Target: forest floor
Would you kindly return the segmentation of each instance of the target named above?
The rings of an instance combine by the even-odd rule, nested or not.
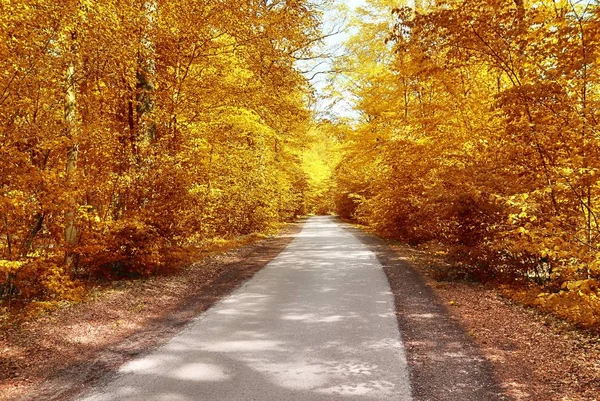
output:
[[[123,280],[102,285],[90,293],[85,301],[71,306],[57,309],[35,318],[13,325],[4,325],[0,334],[0,400],[65,400],[86,388],[106,374],[115,370],[126,361],[167,341],[195,317],[256,273],[286,247],[300,229],[300,223],[286,225],[277,236],[264,239],[253,237],[244,242],[231,242],[229,251],[211,252],[195,263],[171,274],[136,280]]]
[[[406,261],[419,272],[427,285],[431,287],[450,313],[474,340],[490,363],[498,381],[508,396],[517,401],[525,400],[540,401],[600,401],[600,333],[581,330],[566,322],[530,307],[521,306],[502,294],[498,287],[476,283],[438,280],[439,269],[446,267],[442,257],[431,251],[421,250],[395,243],[388,243],[401,260]],[[387,272],[393,290],[402,284],[394,282],[394,275]]]

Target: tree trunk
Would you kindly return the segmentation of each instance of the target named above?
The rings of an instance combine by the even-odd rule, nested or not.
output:
[[[7,216],[4,216],[4,223],[6,232],[7,252],[8,254],[6,258],[10,260],[12,256],[12,242],[10,233],[9,229],[8,220]]]
[[[67,137],[70,142],[67,151],[67,158],[65,167],[67,180],[70,187],[73,187],[74,176],[77,169],[78,147],[78,136],[80,128],[77,113],[77,95],[75,75],[76,70],[74,61],[71,61],[67,69],[66,76],[65,111],[65,118]],[[69,269],[73,269],[76,259],[73,250],[77,245],[79,238],[78,230],[75,223],[76,217],[76,208],[77,200],[71,195],[69,201],[69,205],[65,215],[65,222],[64,239],[67,246],[65,254],[65,264]],[[71,33],[71,51],[76,54],[77,50],[75,41],[76,39],[76,32]]]
[[[21,254],[22,257],[26,257],[30,250],[33,244],[33,241],[36,236],[41,230],[43,226],[43,223],[45,216],[43,213],[39,213],[34,216],[35,221],[28,235],[23,244]],[[8,226],[7,229],[8,231]]]

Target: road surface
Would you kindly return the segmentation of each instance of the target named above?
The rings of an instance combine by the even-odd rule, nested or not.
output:
[[[80,399],[84,401],[172,401],[197,400],[208,401],[371,400],[411,401],[408,368],[395,314],[392,294],[382,268],[375,255],[359,240],[330,217],[313,217],[306,222],[302,230],[285,250],[243,286],[206,312],[170,341],[152,352],[123,366],[115,376]]]

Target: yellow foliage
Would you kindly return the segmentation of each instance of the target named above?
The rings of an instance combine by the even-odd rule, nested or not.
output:
[[[8,274],[0,286],[0,297],[76,299],[81,295],[77,280],[96,274],[113,277],[151,274],[168,266],[168,254],[195,237],[206,240],[263,232],[303,212],[308,185],[301,154],[312,138],[306,135],[311,124],[309,83],[296,66],[296,59],[311,56],[311,44],[319,40],[320,11],[310,1],[291,2],[284,7],[273,7],[267,2],[210,2],[186,1],[150,2],[42,0],[34,2],[0,1],[0,148],[0,272]]]
[[[0,258],[0,274],[3,273],[8,274],[12,274],[16,273],[19,269],[19,268],[23,266],[25,262],[19,261],[1,260]]]
[[[80,301],[84,293],[84,289],[82,285],[71,279],[64,266],[50,264],[47,268],[41,280],[43,285],[48,293],[49,297],[53,299],[57,299],[69,301]]]
[[[334,208],[334,203],[333,196],[335,188],[334,173],[341,159],[341,149],[340,138],[347,127],[335,126],[329,122],[324,122],[310,129],[307,135],[309,139],[308,146],[301,151],[302,169],[307,181],[307,189],[305,193],[305,211],[311,213],[326,213],[333,212]]]
[[[564,314],[591,323],[596,306],[595,280],[600,279],[600,182],[597,172],[600,167],[600,149],[595,132],[600,129],[596,111],[600,105],[600,95],[591,89],[600,85],[597,39],[600,26],[600,7],[587,2],[477,0],[430,2],[418,11],[385,1],[372,1],[354,22],[355,33],[346,43],[346,56],[337,61],[343,76],[337,81],[338,91],[353,101],[357,116],[352,132],[343,139],[343,157],[335,173],[337,213],[375,227],[379,232],[413,243],[437,242],[446,245],[452,263],[467,271],[473,278],[544,283],[555,289],[563,285],[563,291],[542,295],[538,302],[556,310],[565,307]]]

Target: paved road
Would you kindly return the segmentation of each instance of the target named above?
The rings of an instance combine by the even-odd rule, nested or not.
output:
[[[308,220],[297,237],[281,254],[243,286],[202,315],[171,341],[147,355],[124,365],[112,380],[81,399],[85,401],[213,400],[218,401],[359,400],[384,400],[407,401],[411,399],[406,360],[399,333],[389,286],[381,266],[372,251],[330,217],[315,217]]]

